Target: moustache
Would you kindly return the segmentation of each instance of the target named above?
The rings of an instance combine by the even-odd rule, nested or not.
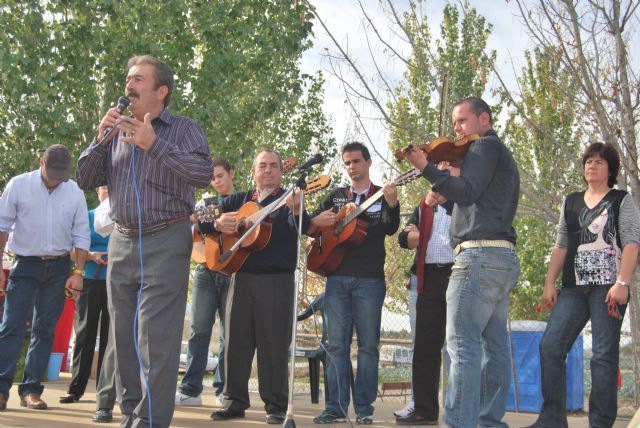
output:
[[[129,91],[126,95],[128,97],[135,97],[139,98],[139,94],[137,92],[133,91]]]

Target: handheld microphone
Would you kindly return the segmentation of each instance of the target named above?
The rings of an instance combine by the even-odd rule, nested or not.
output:
[[[127,107],[129,106],[130,102],[129,98],[125,96],[123,96],[118,99],[117,109],[120,114],[122,114]],[[103,137],[97,145],[98,146],[102,144],[111,134],[117,126],[117,122],[116,124],[107,129]]]
[[[316,154],[304,163],[301,165],[297,167],[298,171],[308,171],[312,168],[311,167],[322,162],[323,158],[322,154],[318,153],[316,153]]]

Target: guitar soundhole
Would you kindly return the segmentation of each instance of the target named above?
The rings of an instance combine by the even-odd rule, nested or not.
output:
[[[236,234],[240,235],[244,234],[253,224],[254,223],[247,219],[243,219],[237,223],[236,230]]]

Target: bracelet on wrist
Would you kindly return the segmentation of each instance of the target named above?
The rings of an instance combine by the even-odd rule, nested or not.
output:
[[[619,284],[623,286],[624,287],[629,288],[629,287],[628,283],[624,282],[624,281],[617,279],[615,283],[615,284]]]
[[[72,273],[75,274],[80,275],[78,276],[84,277],[85,273],[85,270],[83,269],[76,268],[72,270]]]

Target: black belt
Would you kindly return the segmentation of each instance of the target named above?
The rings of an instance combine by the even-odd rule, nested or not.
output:
[[[453,266],[453,262],[451,263],[447,263],[443,264],[437,263],[431,263],[425,264],[425,268],[434,269],[448,269],[452,267]]]
[[[52,261],[70,257],[69,256],[69,252],[64,254],[56,256],[28,256],[16,255],[13,257],[17,260],[30,261]]]
[[[189,215],[186,215],[160,223],[142,228],[141,230],[137,228],[128,228],[123,226],[118,223],[115,224],[115,228],[123,235],[130,238],[139,236],[139,233],[143,235],[160,231],[165,229],[171,225],[189,219]]]

